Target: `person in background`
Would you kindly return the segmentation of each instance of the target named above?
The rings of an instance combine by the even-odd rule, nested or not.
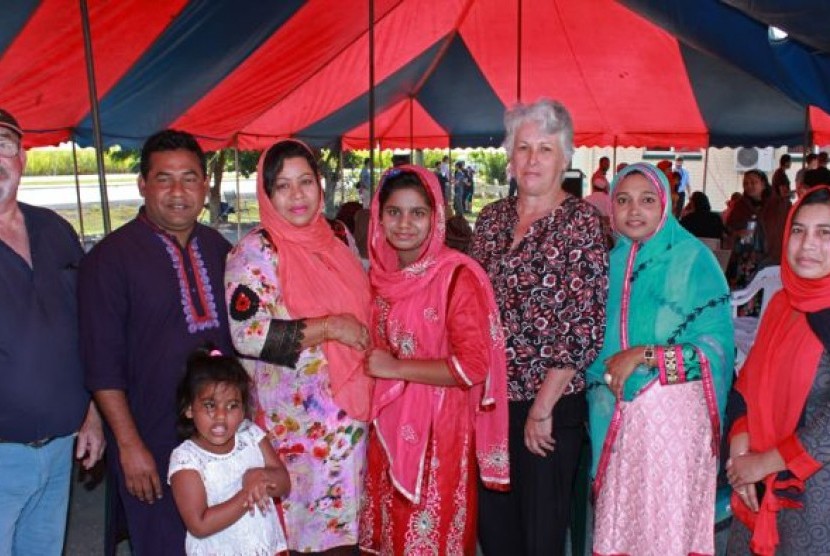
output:
[[[136,218],[101,240],[82,261],[79,274],[80,331],[87,387],[92,391],[109,428],[111,453],[107,461],[113,496],[109,498],[109,516],[124,514],[134,555],[182,554],[185,546],[185,529],[165,479],[172,450],[177,446],[175,393],[191,352],[208,342],[227,353],[231,348],[222,284],[225,260],[231,245],[217,231],[196,222],[208,192],[205,155],[192,134],[166,129],[149,137],[142,147],[138,188],[145,201]],[[106,535],[105,553],[113,553],[119,519],[112,518]]]
[[[605,219],[609,218],[611,209],[610,198],[608,194],[609,183],[604,174],[598,177],[595,173],[591,183],[592,193],[585,197],[584,200],[597,208],[600,213]]]
[[[729,555],[758,554],[813,555],[827,554],[830,531],[830,381],[830,193],[830,187],[820,186],[810,191],[791,209],[785,230],[781,270],[783,290],[775,294],[763,315],[756,339],[736,382],[737,395],[732,398],[737,416],[730,433],[730,458],[727,463],[727,477],[734,490],[732,496],[733,519],[728,544]]]
[[[608,252],[600,213],[591,205],[562,190],[563,176],[573,154],[573,123],[567,109],[559,102],[543,99],[532,104],[515,106],[505,114],[506,138],[504,143],[512,170],[518,181],[518,194],[485,206],[477,221],[471,254],[485,268],[493,285],[505,333],[508,374],[510,473],[511,487],[509,494],[479,489],[479,540],[486,555],[563,555],[577,468],[585,437],[586,408],[584,372],[602,347],[606,303]]]
[[[733,192],[729,199],[725,202],[725,210],[722,212],[721,217],[725,224],[729,216],[742,197],[742,193],[738,192]]]
[[[803,193],[808,187],[805,185],[804,180],[805,173],[810,170],[816,169],[818,166],[818,156],[814,153],[808,153],[804,159],[804,166],[797,171],[795,178],[795,188],[797,197],[801,197]]]
[[[418,166],[404,166],[387,172],[373,202],[370,246],[374,347],[367,361],[367,373],[376,378],[368,452],[365,498],[361,518],[361,550],[382,554],[476,554],[477,479],[490,489],[507,490],[510,476],[507,443],[507,403],[504,342],[494,297],[488,278],[475,261],[444,245],[444,215],[438,183],[431,173]]]
[[[830,183],[830,169],[828,169],[828,153],[825,151],[820,151],[817,156],[817,166],[813,169],[808,169],[804,174],[804,186],[808,188],[818,185],[826,184]]]
[[[371,158],[365,158],[364,161],[363,166],[360,172],[358,186],[358,190],[360,201],[363,207],[367,208],[369,203],[371,192],[371,171],[370,166]]]
[[[741,288],[746,286],[759,268],[766,265],[773,264],[780,260],[784,223],[789,205],[789,200],[780,198],[773,190],[765,173],[758,170],[749,170],[743,176],[743,194],[730,211],[725,222],[734,254],[727,269],[727,277],[733,287]]]
[[[434,172],[439,182],[442,194],[442,203],[445,204],[449,201],[450,198],[449,181],[448,177],[443,174],[441,170],[442,166],[441,162],[437,161],[434,166]]]
[[[592,174],[590,183],[591,183],[592,188],[598,188],[607,192],[609,184],[607,173],[610,168],[611,163],[609,157],[604,156],[599,159],[599,164],[597,170]]]
[[[476,170],[474,166],[470,165],[465,168],[467,179],[465,185],[464,199],[465,211],[467,213],[472,213],[472,204],[475,191],[475,182]]]
[[[445,243],[446,245],[463,253],[467,254],[473,237],[473,229],[464,215],[455,213],[450,205],[445,205],[445,211],[447,218],[445,228]]]
[[[83,253],[77,234],[68,223],[52,211],[17,201],[17,194],[26,163],[22,128],[12,114],[0,107],[0,301],[0,367],[3,373],[3,385],[0,389],[0,519],[0,555],[59,555],[63,553],[69,499],[73,449],[85,469],[91,469],[102,456],[105,445],[100,416],[84,385],[78,338],[76,290],[78,265]]]
[[[683,165],[685,160],[681,157],[677,157],[675,160],[674,171],[679,174],[679,181],[676,188],[677,198],[677,202],[673,204],[673,210],[675,217],[679,219],[683,212],[685,202],[690,191],[690,175],[688,170]]]
[[[298,553],[325,553],[330,556],[352,554],[358,542],[358,519],[364,472],[366,437],[373,381],[364,371],[365,355],[370,343],[368,326],[371,301],[368,280],[358,259],[343,239],[337,237],[322,214],[323,202],[317,159],[308,146],[298,140],[282,140],[264,151],[260,160],[257,187],[261,225],[245,235],[229,255],[224,281],[233,343],[254,383],[255,422],[269,434],[270,441],[283,459],[291,478],[291,492],[281,500],[289,549]]]
[[[637,163],[624,168],[611,185],[613,227],[619,237],[611,254],[609,302],[603,349],[586,373],[593,461],[592,471],[595,506],[593,555],[641,554],[714,554],[714,516],[720,425],[733,372],[734,338],[728,287],[713,253],[679,225],[671,210],[669,185],[663,173],[652,165]]]
[[[467,185],[468,175],[465,169],[464,161],[460,160],[455,163],[455,170],[453,176],[454,191],[453,206],[456,213],[462,215],[466,212],[465,207],[465,197]]]
[[[707,195],[701,191],[696,191],[691,195],[687,214],[680,221],[681,225],[685,228],[692,234],[697,237],[716,239],[720,241],[726,238],[726,228],[722,219],[718,214],[712,212],[710,203]]]
[[[791,166],[791,155],[787,154],[783,154],[780,158],[778,167],[773,174],[771,182],[772,187],[780,197],[789,199],[791,191],[790,186],[790,180],[787,173]]]

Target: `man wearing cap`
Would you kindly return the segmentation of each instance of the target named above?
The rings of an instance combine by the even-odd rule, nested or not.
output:
[[[183,555],[186,531],[173,500],[167,477],[170,454],[180,441],[177,434],[176,388],[184,374],[187,357],[196,349],[209,344],[228,354],[232,353],[224,294],[224,264],[231,244],[217,231],[197,222],[208,191],[205,156],[192,134],[168,129],[150,136],[142,147],[138,187],[145,203],[135,218],[99,242],[82,262],[79,275],[80,328],[87,387],[92,391],[111,432],[108,470],[113,490],[109,515],[125,516],[133,555]],[[109,554],[116,540],[115,519],[108,526],[104,549]]]
[[[26,154],[22,147],[23,132],[16,119],[7,111],[0,109],[0,307],[0,368],[4,377],[0,393],[0,554],[60,555],[63,550],[69,498],[73,446],[84,467],[89,469],[100,459],[104,446],[100,417],[85,388],[78,341],[76,290],[76,274],[83,251],[72,227],[52,211],[17,202],[17,192],[26,161]]]

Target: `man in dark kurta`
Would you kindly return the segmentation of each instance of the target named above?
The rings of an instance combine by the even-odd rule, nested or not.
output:
[[[149,137],[142,151],[139,189],[146,202],[136,218],[101,241],[82,262],[79,279],[82,350],[86,366],[86,382],[105,416],[113,447],[108,460],[112,491],[124,510],[134,555],[184,554],[185,530],[166,481],[169,455],[177,443],[175,388],[183,375],[188,355],[195,349],[210,343],[227,354],[231,350],[222,285],[225,257],[231,246],[219,233],[196,222],[208,191],[204,154],[190,134],[168,130]],[[108,524],[107,553],[114,551],[115,523]],[[118,513],[118,505],[109,506]]]

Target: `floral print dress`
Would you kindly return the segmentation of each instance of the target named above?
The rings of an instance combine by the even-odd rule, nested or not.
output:
[[[263,232],[255,230],[241,240],[229,256],[225,274],[226,294],[229,301],[230,326],[235,348],[243,356],[241,360],[253,380],[256,422],[269,433],[272,443],[288,469],[291,480],[291,493],[282,500],[289,550],[301,552],[320,552],[331,548],[357,544],[357,521],[365,462],[366,424],[352,419],[334,403],[330,389],[327,359],[319,345],[302,350],[294,367],[279,366],[259,359],[265,345],[272,319],[289,321],[293,318],[286,308],[277,272],[278,254]]]

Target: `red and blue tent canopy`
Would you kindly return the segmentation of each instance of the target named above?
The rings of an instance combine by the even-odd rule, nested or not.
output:
[[[375,140],[383,147],[487,146],[501,143],[503,110],[517,101],[546,96],[562,100],[573,113],[578,145],[658,146],[801,145],[807,132],[815,143],[830,144],[830,88],[822,88],[825,53],[816,53],[794,40],[787,44],[796,57],[774,56],[766,36],[767,24],[717,0],[692,2],[661,0],[374,0],[374,24],[369,26],[369,2],[333,0],[119,0],[87,0],[103,143],[136,146],[157,129],[173,126],[196,134],[208,150],[235,144],[241,148],[261,148],[282,137],[297,136],[317,145],[369,146],[370,67],[375,71]],[[13,112],[27,131],[26,146],[48,145],[71,139],[90,145],[93,131],[78,0],[19,0],[5,7],[0,24],[0,105]],[[784,62],[811,69],[802,74],[777,67]],[[370,34],[374,40],[374,60],[370,56]]]

